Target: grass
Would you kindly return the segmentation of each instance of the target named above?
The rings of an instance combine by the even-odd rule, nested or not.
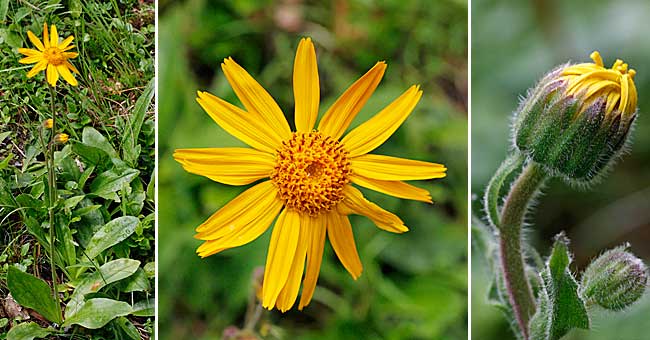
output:
[[[152,337],[154,296],[154,119],[152,102],[154,66],[154,3],[134,1],[73,1],[0,1],[0,59],[0,176],[0,296],[7,296],[0,304],[0,338],[27,339],[24,334],[40,337],[80,339],[147,339]],[[54,159],[57,178],[54,225],[48,222],[46,149],[40,138],[50,139],[50,132],[42,127],[42,122],[51,116],[50,96],[42,73],[29,80],[25,75],[30,66],[19,65],[17,47],[32,47],[27,38],[27,29],[40,36],[43,22],[56,25],[60,36],[74,35],[79,57],[71,61],[80,71],[78,88],[60,82],[56,89],[57,133],[67,133],[71,139],[64,145],[56,145]],[[50,256],[55,260],[58,300],[51,295],[52,277]],[[64,317],[51,312],[59,299]],[[55,236],[54,254],[50,250],[50,227]]]

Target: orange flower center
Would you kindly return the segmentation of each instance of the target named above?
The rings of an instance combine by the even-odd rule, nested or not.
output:
[[[66,59],[63,55],[61,50],[59,48],[55,47],[50,47],[43,52],[44,58],[49,62],[47,63],[56,66],[62,65],[65,61]]]
[[[314,216],[332,209],[344,198],[343,189],[350,182],[351,168],[346,152],[338,141],[317,131],[307,132],[294,132],[291,138],[283,142],[283,146],[277,151],[277,163],[270,177],[274,184],[278,187],[280,198],[284,200],[287,207]]]

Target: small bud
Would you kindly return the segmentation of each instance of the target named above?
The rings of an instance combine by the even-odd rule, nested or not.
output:
[[[643,294],[646,288],[648,275],[647,268],[643,262],[632,254],[626,251],[626,246],[621,246],[608,251],[603,254],[591,263],[585,271],[583,275],[581,286],[581,296],[589,303],[595,303],[606,309],[615,310],[621,310],[629,306],[639,299]]]
[[[54,139],[57,143],[64,144],[68,141],[69,137],[68,135],[64,133],[59,133],[61,134],[57,134]]]
[[[594,52],[590,55],[594,63],[570,64],[559,67],[545,76],[528,94],[515,115],[513,129],[515,146],[533,160],[541,164],[554,175],[563,177],[570,182],[589,183],[606,169],[619,154],[628,139],[629,132],[636,117],[637,101],[637,91],[633,80],[636,72],[618,59],[611,68],[605,68],[599,52]]]
[[[43,123],[43,127],[47,129],[52,129],[53,125],[53,119],[46,119]]]

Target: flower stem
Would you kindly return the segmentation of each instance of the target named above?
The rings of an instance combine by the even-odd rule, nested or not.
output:
[[[56,124],[55,101],[55,92],[53,87],[48,83],[51,99],[51,103],[52,127],[48,147],[46,160],[48,172],[48,177],[49,209],[48,207],[49,217],[50,261],[52,280],[52,284],[54,300],[56,301],[57,312],[60,317],[62,316],[61,306],[56,286],[57,286],[57,278],[55,262],[54,258],[55,254],[55,222],[54,213],[56,198],[56,181],[54,159],[54,152]]]
[[[522,252],[522,227],[525,215],[531,202],[546,178],[546,174],[540,165],[531,160],[524,168],[512,187],[505,201],[501,214],[499,230],[501,266],[510,303],[524,339],[528,339],[528,323],[535,311],[535,302],[529,282],[526,275],[524,260]]]

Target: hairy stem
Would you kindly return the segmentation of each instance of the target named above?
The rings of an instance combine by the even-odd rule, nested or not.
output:
[[[503,185],[510,174],[515,170],[520,167],[525,159],[524,155],[518,152],[516,152],[508,156],[499,167],[488,184],[485,192],[484,203],[486,213],[490,223],[496,228],[499,228],[500,223],[499,210],[500,192]]]
[[[46,160],[48,172],[48,177],[49,209],[48,207],[49,217],[50,261],[52,280],[53,295],[56,302],[57,312],[60,317],[62,314],[60,302],[56,287],[57,283],[57,278],[55,262],[54,258],[55,254],[55,224],[54,213],[56,198],[56,181],[54,159],[54,152],[56,124],[55,99],[55,92],[53,87],[48,83],[51,99],[51,114],[53,122],[48,147]]]
[[[501,266],[510,303],[524,339],[528,339],[528,323],[535,311],[535,302],[531,288],[525,272],[525,266],[522,251],[522,225],[531,201],[546,178],[545,174],[540,165],[531,161],[523,170],[515,182],[506,198],[501,214],[499,230]]]

